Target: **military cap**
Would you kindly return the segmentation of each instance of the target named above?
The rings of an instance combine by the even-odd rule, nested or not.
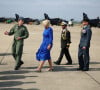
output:
[[[67,23],[63,21],[61,24],[61,26],[65,26],[66,25],[67,27]]]

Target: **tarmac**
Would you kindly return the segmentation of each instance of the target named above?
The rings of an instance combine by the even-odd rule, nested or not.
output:
[[[77,56],[78,52],[78,46],[80,38],[80,34],[81,26],[68,27],[69,31],[70,30],[72,38],[72,43],[70,49],[70,53],[72,57],[73,61],[73,65],[64,65],[66,62],[65,56],[63,59],[61,65],[58,66],[53,64],[54,68],[54,70],[53,72],[49,72],[47,71],[48,67],[48,63],[46,62],[43,69],[41,73],[37,73],[33,71],[37,68],[37,67],[39,63],[40,62],[36,61],[35,55],[42,41],[42,37],[43,27],[42,25],[26,25],[30,33],[30,37],[29,38],[25,40],[23,56],[22,60],[24,61],[24,65],[17,71],[14,70],[15,62],[11,54],[11,49],[13,38],[13,36],[9,37],[4,35],[4,31],[9,31],[10,29],[14,24],[0,24],[0,90],[100,90],[100,29],[96,28],[92,28],[93,36],[92,36],[90,52],[91,59],[90,62],[90,71],[85,72],[81,71],[77,71],[78,65],[78,60]],[[56,61],[60,53],[60,39],[61,27],[57,26],[53,26],[54,32],[54,44],[51,53],[53,63],[55,61]]]

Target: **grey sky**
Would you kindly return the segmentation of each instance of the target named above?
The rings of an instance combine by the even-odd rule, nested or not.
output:
[[[82,13],[85,12],[87,13],[90,18],[97,18],[95,17],[100,16],[100,0],[0,0],[0,17],[5,16],[10,17],[14,17],[15,12],[16,13],[20,14],[20,15],[25,17],[40,18],[44,18],[43,15],[44,13],[48,13],[50,17],[58,17],[66,19],[75,18],[77,20],[81,20],[82,18]]]

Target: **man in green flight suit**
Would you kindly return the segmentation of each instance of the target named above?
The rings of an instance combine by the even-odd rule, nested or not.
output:
[[[12,48],[12,54],[16,62],[15,69],[16,70],[17,70],[21,67],[22,63],[23,65],[24,63],[21,59],[23,51],[24,42],[24,38],[25,39],[29,37],[29,33],[27,29],[23,24],[24,24],[24,18],[20,17],[18,21],[18,24],[15,25],[10,31],[10,32],[7,31],[3,34],[8,35],[10,35],[8,36],[14,35],[14,38]]]

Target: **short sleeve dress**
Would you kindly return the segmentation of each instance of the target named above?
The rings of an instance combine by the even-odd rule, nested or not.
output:
[[[45,29],[43,33],[43,40],[41,45],[36,54],[36,59],[39,61],[43,61],[52,59],[51,58],[51,57],[50,53],[51,49],[49,51],[47,48],[50,43],[52,49],[53,44],[53,30],[50,26],[49,28]]]

